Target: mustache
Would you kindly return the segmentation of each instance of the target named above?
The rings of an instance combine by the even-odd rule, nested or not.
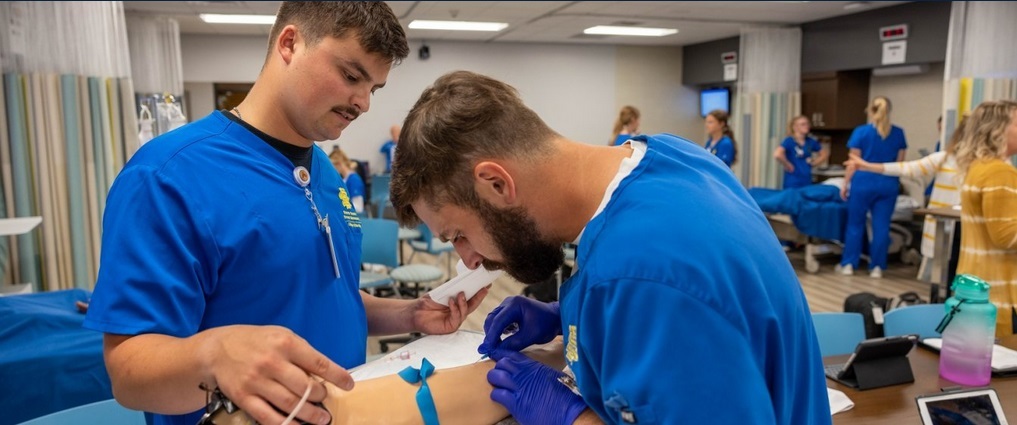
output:
[[[351,106],[339,106],[332,108],[333,111],[346,114],[352,117],[351,121],[359,117],[361,113],[359,109]]]

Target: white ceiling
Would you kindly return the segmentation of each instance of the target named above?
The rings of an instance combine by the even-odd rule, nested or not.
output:
[[[405,28],[414,19],[484,21],[509,23],[509,27],[496,33],[484,32],[407,30],[409,40],[461,40],[491,42],[517,42],[658,45],[680,46],[736,36],[743,25],[776,24],[792,25],[899,4],[904,1],[870,2],[818,1],[812,2],[788,1],[704,1],[698,2],[628,1],[580,1],[570,2],[548,1],[388,1]],[[197,17],[199,13],[274,14],[280,2],[274,1],[124,1],[126,14],[167,16],[177,19],[182,34],[268,35],[269,25],[206,24]],[[596,25],[618,25],[676,28],[680,31],[672,36],[652,37],[591,36],[581,34],[584,29]]]

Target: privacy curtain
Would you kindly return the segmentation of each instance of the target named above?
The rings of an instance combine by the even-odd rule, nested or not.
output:
[[[745,27],[741,31],[739,70],[738,99],[730,124],[738,139],[739,159],[735,165],[744,185],[778,188],[782,185],[782,169],[772,156],[773,151],[787,135],[787,122],[800,113],[801,107],[800,78],[801,62],[801,28]]]
[[[953,2],[947,51],[944,88],[943,121],[943,140],[948,140],[957,124],[960,117],[977,107],[983,101],[1004,99],[1017,100],[1017,50],[1011,45],[1017,38],[1017,2]],[[1017,158],[1012,159],[1017,166]]]
[[[0,114],[0,178],[3,190],[0,217],[43,216],[42,225],[25,235],[0,238],[0,269],[3,284],[30,282],[36,291],[93,287],[97,272],[100,242],[102,212],[110,185],[127,159],[137,148],[137,127],[122,2],[2,2],[0,8],[0,54],[3,77]]]

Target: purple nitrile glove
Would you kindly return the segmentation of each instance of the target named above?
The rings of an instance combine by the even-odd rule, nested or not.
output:
[[[561,333],[561,324],[559,302],[545,303],[521,296],[513,296],[504,300],[502,304],[489,313],[485,321],[484,328],[486,334],[482,343],[478,348],[478,353],[487,354],[496,349],[518,351],[535,344],[541,344],[549,342]],[[501,340],[502,334],[515,328],[515,333]]]
[[[587,407],[583,399],[557,379],[565,374],[535,361],[516,351],[496,350],[491,352],[491,357],[497,360],[495,368],[488,372],[487,379],[494,388],[491,394],[491,399],[505,406],[516,421],[523,425],[571,425]]]

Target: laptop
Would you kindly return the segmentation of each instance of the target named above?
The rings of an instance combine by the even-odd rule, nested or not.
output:
[[[906,357],[919,340],[917,335],[896,336],[870,339],[859,342],[851,356],[846,363],[825,366],[825,373],[828,378],[847,386],[859,389],[864,389],[909,382],[913,382],[910,365]],[[859,378],[866,382],[860,385]]]

